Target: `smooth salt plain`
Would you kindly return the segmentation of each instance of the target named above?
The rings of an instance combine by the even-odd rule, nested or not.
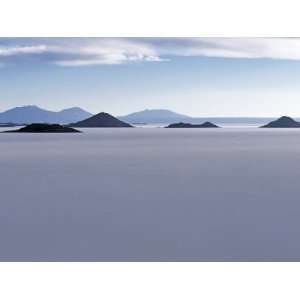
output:
[[[231,261],[300,260],[300,129],[254,129],[248,128],[202,129],[133,128],[129,129],[87,129],[81,134],[0,134],[0,261]]]

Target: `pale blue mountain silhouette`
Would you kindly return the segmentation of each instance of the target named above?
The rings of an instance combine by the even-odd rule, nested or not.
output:
[[[8,110],[4,112],[0,113],[0,123],[15,123],[19,124],[42,123],[55,123],[66,124],[79,121],[89,117],[93,115],[88,112],[78,107],[74,107],[62,110],[57,112],[43,109],[37,106],[31,105],[27,105],[29,106],[18,107]]]

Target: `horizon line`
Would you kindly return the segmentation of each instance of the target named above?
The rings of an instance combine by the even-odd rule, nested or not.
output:
[[[164,110],[178,114],[179,114],[186,117],[195,119],[200,118],[246,118],[244,119],[251,118],[276,118],[276,116],[257,116],[253,115],[249,116],[242,115],[242,116],[233,115],[229,116],[192,116],[166,108],[150,108],[152,109],[147,108],[136,111],[131,112],[120,115],[114,114],[104,110],[97,112],[92,112],[87,109],[80,106],[72,106],[63,108],[58,110],[54,110],[50,108],[45,108],[35,104],[24,104],[26,105],[16,106],[3,110],[0,111],[0,114],[4,113],[10,110],[17,108],[34,107],[39,108],[39,109],[58,113],[65,110],[72,109],[80,109],[85,111],[93,115],[95,115],[102,112],[106,112],[115,116],[120,117],[124,117],[128,115],[145,111],[162,110]],[[291,116],[288,114],[283,114],[280,116]],[[292,116],[295,118],[300,118],[300,116]]]

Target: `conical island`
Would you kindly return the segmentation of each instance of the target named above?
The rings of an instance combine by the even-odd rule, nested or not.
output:
[[[107,113],[103,112],[86,119],[85,120],[70,124],[69,126],[74,127],[80,127],[84,128],[94,127],[92,128],[101,127],[133,127],[133,126],[118,119]]]
[[[260,127],[263,128],[300,128],[300,122],[295,121],[295,120],[290,117],[286,116],[282,116],[282,117],[263,126]]]
[[[80,132],[80,131],[73,128],[67,127],[57,124],[56,124],[34,123],[32,124],[31,124],[16,130],[4,131],[8,133],[10,132],[21,133],[76,133]]]
[[[164,128],[218,128],[220,127],[210,122],[205,122],[201,124],[195,124],[185,123],[179,122],[181,123],[175,123],[171,124]]]

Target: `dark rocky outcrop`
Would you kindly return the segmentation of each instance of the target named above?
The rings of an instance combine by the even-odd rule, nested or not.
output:
[[[300,122],[298,122],[291,118],[286,116],[284,116],[280,118],[267,124],[263,126],[260,127],[262,128],[300,128]]]
[[[167,126],[166,128],[218,128],[220,127],[210,122],[205,122],[201,124],[179,123],[174,123]]]
[[[32,124],[31,124],[16,130],[4,131],[6,132],[25,133],[76,133],[81,132],[77,130],[72,128],[63,126],[58,124],[50,124],[38,123],[34,123]]]
[[[82,121],[75,123],[70,124],[69,126],[76,127],[80,127],[84,128],[84,127],[88,128],[103,127],[133,127],[133,126],[118,119],[107,113],[103,112],[100,113]]]

